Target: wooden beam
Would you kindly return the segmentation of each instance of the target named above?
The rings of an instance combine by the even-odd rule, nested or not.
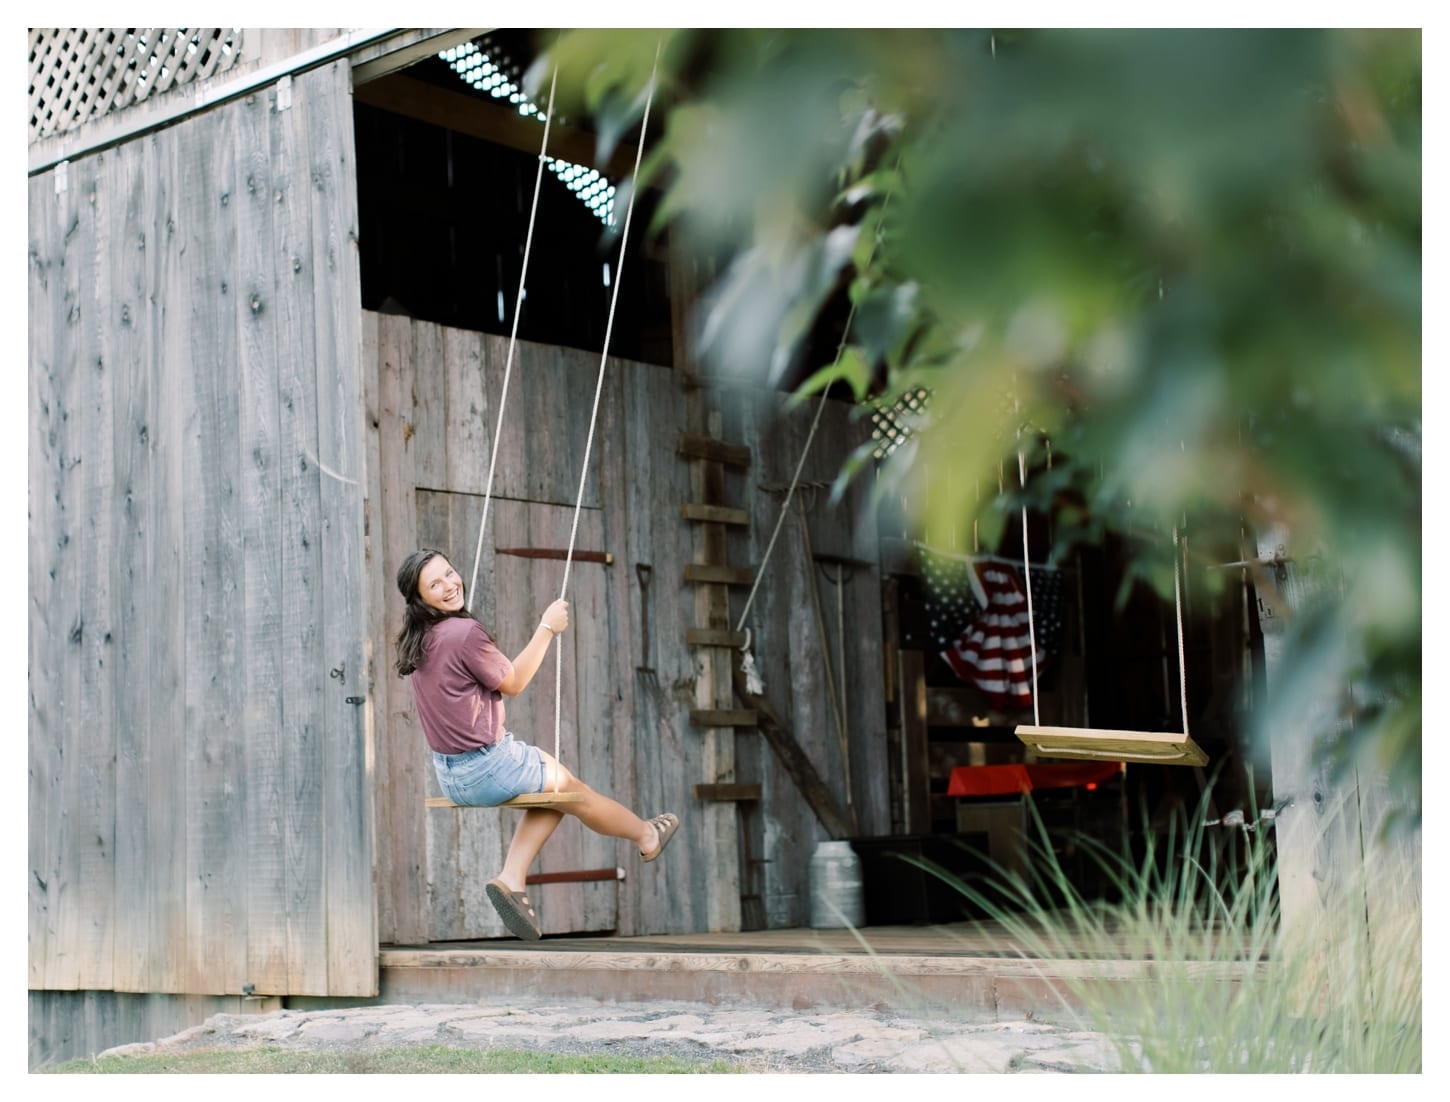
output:
[[[761,800],[762,786],[758,784],[695,784],[693,788],[693,794],[697,800],[716,802],[749,802]]]
[[[747,510],[738,508],[708,505],[695,503],[687,503],[682,506],[681,514],[684,519],[691,521],[714,523],[741,526],[749,526],[749,514]]]
[[[682,458],[715,461],[737,469],[749,468],[751,461],[751,452],[748,446],[731,444],[706,436],[687,434],[681,434],[677,450],[677,454]]]
[[[925,664],[923,652],[903,649],[898,652],[898,713],[901,732],[903,817],[907,834],[926,834],[931,832],[932,817],[928,752],[927,711],[927,692],[925,682]]]
[[[370,47],[352,56],[352,75],[355,96],[358,87],[403,69],[455,46],[461,45],[484,33],[490,28],[447,28],[425,36],[405,47],[388,50],[385,43]]]
[[[542,142],[542,126],[538,121],[521,116],[510,104],[490,102],[460,91],[453,91],[395,72],[360,85],[354,89],[354,101],[537,156]],[[599,169],[613,178],[627,178],[633,174],[633,149],[617,148],[607,165],[597,163],[597,138],[591,133],[560,125],[556,118],[550,125],[548,156]]]
[[[758,714],[752,709],[693,709],[690,714],[691,722],[697,726],[706,727],[755,727],[758,722]]]
[[[687,644],[694,646],[725,647],[738,649],[744,646],[747,638],[746,633],[720,629],[690,628],[687,632]]]
[[[747,586],[753,584],[755,579],[755,569],[711,564],[693,564],[685,564],[684,578],[687,583],[703,583]]]
[[[563,560],[569,558],[568,549],[541,548],[495,548],[497,554],[536,559]],[[572,557],[574,562],[587,562],[611,565],[614,560],[610,552],[574,550]]]
[[[766,698],[750,692],[737,658],[732,664],[735,693],[747,706],[758,712],[760,729],[788,774],[832,839],[847,839],[856,833],[855,825],[850,815],[842,809],[789,729],[774,711]]]

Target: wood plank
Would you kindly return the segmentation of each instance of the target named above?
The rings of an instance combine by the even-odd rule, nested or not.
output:
[[[898,718],[902,736],[902,758],[901,774],[904,779],[903,804],[906,834],[926,834],[931,832],[930,787],[929,765],[927,753],[927,698],[923,655],[921,651],[901,649],[899,653],[898,685],[899,689]]]
[[[190,369],[182,385],[187,396],[190,430],[181,442],[185,457],[182,491],[189,505],[185,520],[188,598],[185,602],[185,726],[171,735],[186,764],[186,881],[187,937],[184,949],[186,991],[196,993],[236,992],[246,980],[245,882],[239,847],[232,844],[245,819],[243,806],[245,737],[242,687],[236,675],[243,659],[234,613],[242,583],[240,551],[241,505],[234,488],[240,483],[239,398],[235,383],[239,370],[236,339],[217,339],[217,333],[236,335],[238,311],[245,308],[236,273],[238,230],[233,193],[238,191],[234,107],[181,128],[181,182],[187,217],[185,233]]]
[[[57,193],[57,170],[32,178],[29,186],[31,246],[29,303],[30,403],[29,472],[36,485],[30,499],[28,556],[29,574],[28,626],[29,691],[28,886],[29,900],[28,981],[31,989],[47,987],[61,978],[53,963],[62,948],[57,924],[61,903],[59,835],[63,813],[63,759],[68,723],[67,709],[75,705],[61,643],[67,632],[60,600],[74,581],[68,535],[67,508],[73,508],[69,380],[75,379],[77,349],[74,335],[82,269],[67,253],[73,246],[80,219],[78,186]]]
[[[702,647],[717,647],[738,649],[744,646],[747,637],[744,631],[738,632],[726,629],[708,628],[688,628],[686,634],[687,645]]]
[[[494,810],[501,807],[516,808],[549,807],[580,802],[585,798],[582,793],[566,792],[542,792],[522,794],[502,804],[491,807],[473,807],[469,805],[458,805],[446,797],[427,797],[424,802],[425,806],[430,809],[447,808],[474,810]]]
[[[741,928],[739,825],[739,811],[726,805],[706,805],[702,808],[701,825],[709,865],[708,878],[703,887],[702,909],[709,929],[720,930]],[[706,391],[687,391],[685,406],[686,424],[677,446],[677,455],[706,460],[690,464],[690,500],[706,506],[726,505],[724,467],[718,458],[725,453],[718,439],[722,425],[721,415]],[[693,754],[685,752],[685,770],[705,783],[735,783],[735,734],[730,729],[706,728]],[[730,654],[699,649],[691,655],[694,672],[692,705],[702,709],[730,708],[734,703],[730,688]],[[729,590],[723,586],[704,585],[694,588],[694,626],[687,631],[687,642],[695,646],[704,640],[729,638],[730,630]],[[724,527],[707,523],[693,529],[693,562],[716,563],[729,561]]]
[[[361,301],[356,174],[349,61],[343,59],[295,78],[301,86],[294,107],[307,111],[312,184],[307,193],[312,204],[313,302],[315,319],[318,465],[321,469],[319,544],[324,564],[320,588],[325,668],[330,671],[318,707],[326,755],[324,783],[323,882],[326,978],[326,994],[368,996],[377,994],[376,933],[373,907],[370,792],[366,774],[364,648],[367,590],[362,563],[363,525],[362,385],[359,367],[361,344],[357,304]]]
[[[136,151],[116,150],[95,157],[94,254],[87,259],[93,320],[81,330],[82,399],[77,409],[84,458],[81,467],[82,592],[85,602],[74,632],[72,654],[80,667],[80,716],[82,737],[68,756],[80,780],[75,801],[66,810],[77,826],[79,879],[70,899],[82,920],[80,942],[67,947],[79,965],[78,986],[85,989],[111,989],[114,975],[115,889],[114,845],[117,811],[113,764],[117,750],[115,721],[116,681],[112,633],[117,619],[111,573],[115,554],[110,503],[114,477],[113,414],[116,367],[133,349],[132,338],[139,302],[122,300],[127,280],[121,266],[131,259],[136,238],[127,236],[126,216],[134,190]]]
[[[758,801],[761,797],[763,787],[759,784],[695,784],[692,789],[694,797],[698,800],[710,802],[741,802]]]
[[[753,585],[755,578],[755,569],[700,563],[686,563],[684,567],[684,580],[690,584],[721,584],[743,586]]]
[[[747,728],[756,726],[758,719],[758,713],[749,709],[691,709],[690,720],[694,725],[702,727],[740,727]]]
[[[313,287],[327,261],[314,253],[312,221],[310,131],[307,109],[300,107],[295,88],[292,108],[279,112],[281,129],[273,152],[283,166],[273,206],[275,250],[284,259],[278,296],[279,491],[281,498],[279,533],[283,577],[287,579],[288,599],[283,605],[281,628],[281,721],[286,797],[281,839],[286,856],[288,992],[324,994],[327,990],[325,901],[321,896],[325,867],[323,793],[326,750],[320,697],[330,683],[323,638],[321,539],[318,529],[322,515],[318,444],[316,359],[318,350]]]
[[[759,714],[759,729],[770,744],[781,764],[830,837],[838,839],[851,837],[853,824],[789,729],[783,723],[766,698],[750,692],[737,662],[734,672],[734,682],[736,695]]]
[[[185,600],[191,584],[191,564],[186,561],[188,499],[185,493],[186,435],[189,429],[190,403],[187,377],[192,323],[186,305],[189,285],[188,231],[198,205],[183,177],[183,151],[191,148],[179,126],[158,134],[152,154],[152,205],[158,247],[151,250],[156,266],[149,282],[158,289],[153,308],[159,331],[148,360],[147,401],[150,487],[141,522],[150,524],[145,571],[145,603],[150,604],[146,816],[148,919],[148,991],[184,992],[186,961],[182,947],[190,936],[186,903],[188,852],[196,843],[185,830],[188,801],[186,754],[180,749],[186,730],[184,666],[187,658]]]
[[[698,432],[681,433],[675,453],[681,458],[717,462],[729,467],[741,469],[750,467],[751,461],[750,447],[726,442]]]
[[[292,165],[288,151],[280,148],[274,161],[272,131],[281,126],[266,95],[244,99],[238,111],[238,150],[246,185],[235,198],[242,227],[238,242],[239,430],[241,448],[242,554],[241,627],[244,662],[243,711],[247,728],[243,837],[247,839],[246,976],[260,994],[287,994],[286,855],[282,837],[286,793],[281,706],[282,607],[286,599],[277,519],[280,507],[277,294],[285,277],[279,269],[273,238],[273,169],[284,172]]]
[[[366,717],[369,727],[365,742],[370,752],[366,770],[373,779],[373,817],[369,830],[374,840],[375,896],[376,918],[380,943],[394,926],[390,899],[381,888],[388,874],[391,845],[378,832],[388,792],[380,768],[391,707],[391,695],[397,678],[390,659],[385,608],[397,591],[393,580],[394,574],[385,561],[382,496],[383,449],[380,432],[379,362],[380,358],[379,314],[363,310],[360,317],[362,349],[359,360],[362,371],[364,415],[363,446],[367,478],[364,505],[364,559],[369,588],[367,611],[368,648],[366,674],[370,688],[370,706]]]
[[[481,334],[450,331],[443,336],[443,363],[439,365],[419,357],[413,401],[420,413],[425,408],[442,409],[446,455],[445,475],[440,481],[425,462],[417,465],[416,485],[461,492],[484,493],[487,483],[499,403],[503,405],[506,417],[501,434],[499,465],[492,490],[493,496],[516,496],[518,488],[508,476],[515,472],[505,464],[509,457],[503,450],[516,448],[517,432],[507,419],[518,414],[517,372],[504,392],[501,373],[495,380],[494,365],[485,361],[490,347]],[[458,571],[466,579],[471,572],[477,541],[476,531],[451,552],[465,561]],[[414,330],[435,330],[430,323],[418,322]],[[431,346],[431,339],[419,338],[420,351]],[[413,444],[414,449],[432,447],[428,441]]]
[[[1165,765],[1207,765],[1208,757],[1187,734],[1168,732],[1146,732],[1100,729],[1018,725],[1015,730],[1018,739],[1039,756],[1080,760],[1126,761]]]
[[[428,940],[427,855],[427,827],[425,818],[417,813],[417,804],[434,781],[422,755],[423,741],[416,722],[410,687],[395,672],[396,655],[395,642],[403,626],[403,602],[390,583],[384,610],[384,632],[376,644],[385,656],[389,699],[379,721],[377,794],[380,941],[408,944]],[[411,408],[410,390],[413,385],[411,320],[403,317],[379,315],[379,488],[384,572],[391,579],[406,556],[419,546],[415,500],[413,454],[404,434]]]
[[[526,558],[593,563],[607,565],[613,565],[613,555],[607,552],[584,550],[574,550],[571,555],[568,548],[536,548],[516,547],[510,548],[500,547],[495,549],[496,554]]]
[[[737,526],[748,526],[750,522],[748,510],[723,506],[694,503],[687,503],[681,506],[681,514],[684,519],[695,522],[727,524]]]
[[[704,841],[694,817],[683,817],[689,794],[683,739],[683,707],[668,687],[695,676],[691,656],[670,626],[690,622],[695,602],[681,587],[664,583],[664,565],[692,558],[691,532],[673,510],[690,491],[690,472],[654,432],[637,432],[636,425],[684,423],[684,399],[666,369],[630,362],[621,367],[622,394],[617,423],[608,409],[605,416],[621,448],[617,453],[607,433],[602,455],[622,455],[622,462],[605,470],[628,470],[632,477],[606,479],[605,492],[620,510],[607,520],[627,534],[623,543],[611,539],[611,546],[624,547],[621,557],[635,569],[613,572],[617,637],[624,641],[615,668],[628,696],[615,707],[617,731],[612,753],[619,798],[646,816],[669,810],[682,815],[682,829],[672,846],[684,846],[687,859],[668,877],[641,874],[620,885],[620,932],[640,933],[701,928],[707,863],[698,856]]]
[[[83,411],[88,332],[95,327],[88,315],[96,306],[90,282],[95,276],[96,162],[89,162],[82,168],[71,165],[70,187],[78,190],[80,203],[74,220],[67,227],[64,263],[73,267],[78,277],[66,311],[62,352],[57,357],[53,422],[59,420],[57,445],[59,524],[50,561],[54,582],[48,593],[55,615],[48,625],[55,633],[43,653],[59,674],[54,689],[58,694],[51,793],[53,811],[47,825],[54,832],[50,866],[44,878],[54,888],[46,979],[47,986],[68,990],[81,987],[86,916],[77,904],[84,889],[81,880],[81,854],[85,844],[84,780],[81,769],[85,754],[82,642],[85,574],[85,428]]]

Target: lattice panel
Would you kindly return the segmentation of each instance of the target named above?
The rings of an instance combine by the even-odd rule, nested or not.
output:
[[[878,442],[873,454],[879,459],[889,455],[908,439],[914,430],[914,426],[925,415],[930,393],[923,388],[903,395],[892,407],[881,406],[872,412],[872,437]]]
[[[86,121],[145,100],[148,96],[198,80],[206,80],[233,67],[241,52],[242,30],[238,28],[30,29],[30,141],[72,130]]]

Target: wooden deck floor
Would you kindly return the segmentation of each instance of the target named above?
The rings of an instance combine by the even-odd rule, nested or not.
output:
[[[466,1001],[488,996],[592,996],[606,1001],[673,1000],[804,1008],[818,1006],[869,1006],[941,1011],[988,1021],[1034,1016],[1047,1021],[1069,1013],[1075,1001],[1063,981],[1070,978],[1101,984],[1151,982],[1156,963],[1123,941],[1086,960],[1080,953],[1036,958],[992,922],[871,928],[858,931],[800,929],[642,937],[551,937],[535,943],[513,939],[383,947],[380,952],[380,1001]],[[1208,979],[1236,982],[1252,964],[1208,962],[1192,966]]]

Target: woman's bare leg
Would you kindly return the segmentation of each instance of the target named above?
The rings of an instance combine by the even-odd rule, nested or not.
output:
[[[593,790],[545,752],[541,751],[546,763],[546,791],[556,790],[556,777],[561,781],[557,785],[559,791],[582,794],[585,798],[580,801],[560,805],[560,809],[575,816],[594,833],[634,841],[642,856],[651,853],[658,847],[658,834],[655,827],[618,802]]]
[[[498,877],[514,892],[523,892],[528,871],[545,843],[563,819],[562,812],[549,808],[528,808],[523,814],[510,844],[503,870]]]

